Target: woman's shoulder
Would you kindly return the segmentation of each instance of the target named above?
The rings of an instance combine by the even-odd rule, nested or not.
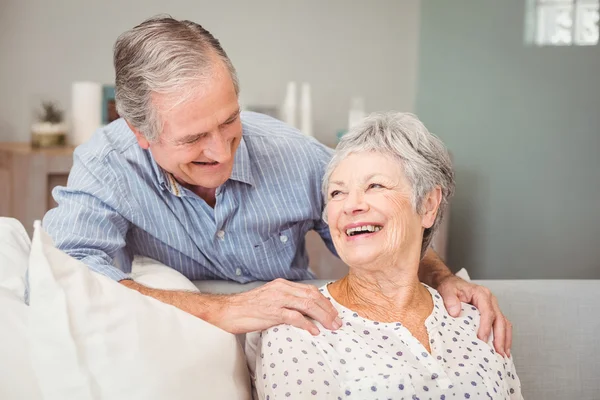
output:
[[[248,333],[245,338],[245,352],[251,376],[255,376],[255,370],[258,358],[262,359],[266,358],[270,360],[281,357],[284,353],[288,355],[295,352],[294,348],[299,351],[303,348],[307,347],[306,340],[308,339],[301,329],[288,325],[282,324],[265,330]]]
[[[263,351],[267,349],[278,351],[281,355],[282,352],[291,353],[298,351],[305,350],[315,346],[311,343],[314,339],[313,336],[307,331],[291,325],[283,324],[281,325],[275,326],[261,332],[258,339],[261,342]]]
[[[458,317],[451,317],[448,312],[445,306],[442,298],[438,291],[426,285],[424,285],[431,293],[434,303],[434,310],[436,310],[439,315],[438,319],[442,320],[447,319],[451,319],[459,321],[462,320],[462,324],[478,328],[480,320],[480,311],[474,306],[467,303],[461,302],[461,311]]]
[[[261,336],[263,338],[278,338],[282,337],[289,342],[288,338],[289,339],[293,339],[295,337],[302,337],[304,330],[295,327],[291,325],[281,324],[262,331]]]

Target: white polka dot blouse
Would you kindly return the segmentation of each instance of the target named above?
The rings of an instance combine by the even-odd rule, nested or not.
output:
[[[491,342],[486,343],[477,338],[480,314],[475,307],[464,303],[459,318],[449,316],[437,291],[428,287],[434,301],[433,311],[425,323],[429,338],[431,353],[400,323],[384,323],[368,320],[335,302],[325,286],[320,289],[339,311],[344,326],[336,331],[329,331],[315,321],[321,332],[316,338],[304,330],[287,325],[281,325],[247,337],[247,351],[256,351],[248,356],[257,394],[260,399],[422,399],[522,399],[520,385],[512,358],[505,358],[495,352]]]

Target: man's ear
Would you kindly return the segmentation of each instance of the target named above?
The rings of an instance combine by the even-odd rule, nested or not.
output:
[[[127,121],[126,122],[129,127],[133,132],[136,137],[137,141],[139,145],[142,149],[146,150],[150,147],[150,143],[149,142],[146,138],[140,131]]]
[[[427,229],[432,227],[435,221],[439,208],[442,198],[442,191],[440,187],[436,187],[428,194],[422,206],[423,213],[422,216],[422,224],[423,228]]]

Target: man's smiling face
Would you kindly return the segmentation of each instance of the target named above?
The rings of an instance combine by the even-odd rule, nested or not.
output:
[[[237,94],[229,72],[222,63],[216,62],[211,74],[203,79],[196,92],[186,101],[174,107],[170,106],[174,99],[173,95],[153,94],[152,103],[159,113],[163,126],[158,138],[155,142],[149,142],[137,131],[136,136],[141,147],[150,150],[155,161],[165,170],[169,172],[183,185],[208,189],[215,189],[229,179],[234,163],[235,153],[242,137],[242,128]]]

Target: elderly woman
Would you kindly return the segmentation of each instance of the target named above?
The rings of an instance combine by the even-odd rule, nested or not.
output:
[[[419,262],[429,245],[454,189],[453,173],[448,153],[439,139],[430,133],[414,115],[403,113],[373,114],[342,139],[325,175],[322,189],[327,200],[325,214],[338,254],[350,268],[347,276],[320,289],[339,311],[344,326],[335,332],[318,325],[321,333],[316,336],[292,326],[281,325],[263,332],[258,343],[254,379],[259,398],[380,399],[491,399],[521,398],[520,385],[512,360],[494,352],[491,339],[487,343],[478,339],[479,313],[475,307],[464,304],[459,318],[449,316],[438,292],[418,281]]]

